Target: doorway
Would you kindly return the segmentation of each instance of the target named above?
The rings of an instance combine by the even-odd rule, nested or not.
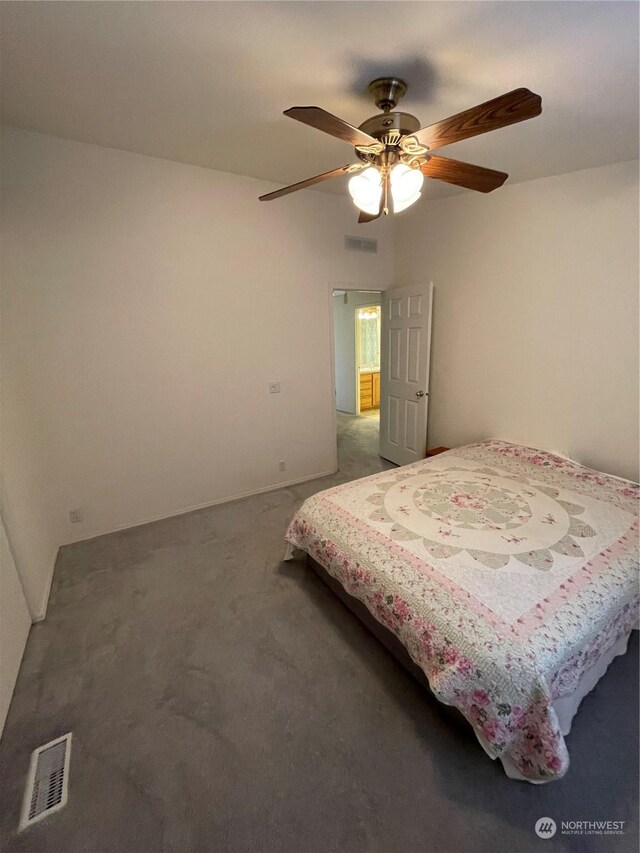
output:
[[[343,470],[341,458],[349,458],[349,444],[362,464],[369,467],[382,461],[397,465],[404,465],[423,459],[427,452],[427,435],[431,328],[433,297],[433,282],[380,291],[333,289],[331,311],[333,331],[335,396],[333,402],[337,426],[337,467]]]
[[[382,297],[381,291],[335,289],[332,296],[335,400],[339,468],[344,471],[346,466],[353,469],[353,475],[360,476],[378,469],[382,461],[379,456],[379,436]]]

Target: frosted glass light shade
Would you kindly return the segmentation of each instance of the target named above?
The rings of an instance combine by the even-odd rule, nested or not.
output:
[[[422,172],[418,169],[413,169],[400,162],[392,168],[390,178],[394,212],[400,212],[415,203],[421,196],[421,189],[424,179]]]
[[[380,172],[375,167],[369,167],[362,172],[353,176],[350,180],[348,186],[349,192],[355,205],[364,212],[374,215],[378,215],[382,190],[382,184]]]
[[[401,212],[409,207],[417,201],[421,197],[421,193],[417,192],[412,196],[402,201],[394,201],[393,209],[395,214]]]

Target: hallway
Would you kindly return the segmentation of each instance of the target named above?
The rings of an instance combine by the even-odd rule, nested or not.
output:
[[[393,464],[383,459],[378,455],[379,447],[379,421],[372,417],[366,417],[337,412],[338,470],[341,480],[353,479],[380,471],[395,467]]]

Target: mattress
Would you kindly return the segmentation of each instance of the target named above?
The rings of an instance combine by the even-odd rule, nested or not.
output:
[[[638,623],[638,486],[542,451],[494,440],[462,448],[321,492],[304,502],[285,535],[291,545],[308,553],[402,643],[440,701],[457,708],[472,725],[480,743],[492,758],[501,758],[509,775],[535,782],[549,782],[564,775],[570,762],[564,737],[568,725],[557,717],[563,701],[570,707],[585,686],[624,647],[630,631]]]

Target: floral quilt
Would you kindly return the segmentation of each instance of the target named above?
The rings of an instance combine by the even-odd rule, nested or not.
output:
[[[290,524],[286,540],[311,555],[401,641],[427,676],[436,698],[461,710],[489,755],[507,757],[530,781],[549,781],[563,776],[569,765],[568,753],[552,703],[555,698],[573,692],[583,672],[635,626],[638,619],[638,485],[588,469],[552,454],[492,439],[330,489],[307,499]]]

